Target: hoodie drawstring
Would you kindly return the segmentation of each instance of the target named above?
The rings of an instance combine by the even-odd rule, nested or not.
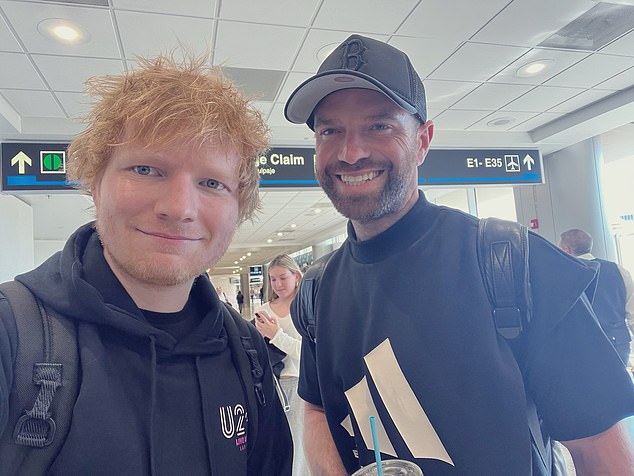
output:
[[[150,446],[149,450],[150,454],[150,475],[157,475],[155,457],[154,424],[154,417],[157,387],[157,355],[155,337],[150,334],[151,358],[151,365],[152,369],[151,376],[151,390],[150,413],[149,418]]]

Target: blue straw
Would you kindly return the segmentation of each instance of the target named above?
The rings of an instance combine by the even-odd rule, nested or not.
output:
[[[370,416],[369,418],[371,429],[373,443],[376,463],[377,465],[377,472],[378,476],[383,476],[383,467],[382,467],[380,451],[378,444],[378,439],[375,420],[375,416]]]

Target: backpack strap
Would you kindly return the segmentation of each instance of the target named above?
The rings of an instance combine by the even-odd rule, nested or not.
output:
[[[249,457],[257,441],[258,425],[258,409],[267,405],[266,397],[263,384],[264,370],[261,365],[258,352],[253,342],[248,326],[248,322],[231,307],[225,304],[228,313],[224,313],[224,324],[232,354],[233,359],[243,385],[247,401],[247,412],[249,437],[247,441],[247,453]]]
[[[18,336],[17,352],[14,370],[14,383],[10,401],[10,414],[7,427],[0,441],[0,460],[9,467],[14,467],[19,474],[44,474],[57,455],[69,431],[72,413],[78,390],[78,360],[76,328],[73,322],[57,313],[37,299],[25,286],[16,281],[0,284],[0,291],[7,299],[13,312]]]
[[[477,240],[477,250],[480,269],[492,309],[492,315],[497,332],[511,344],[518,340],[531,320],[532,314],[532,303],[529,267],[528,229],[519,223],[493,218],[480,219]],[[550,437],[543,433],[539,416],[533,399],[527,394],[527,420],[534,451],[550,475],[553,465]],[[509,345],[519,366],[522,366],[519,346]]]
[[[315,314],[314,305],[316,301],[316,297],[320,282],[322,276],[330,259],[334,253],[333,251],[315,261],[303,276],[298,293],[299,299],[295,299],[291,305],[291,314],[298,329],[303,330],[303,336],[309,339],[312,343],[316,343],[316,330],[317,324]]]
[[[526,227],[518,223],[492,218],[486,218],[479,221],[477,250],[481,273],[493,311],[493,318],[497,330],[506,340],[513,340],[519,337],[531,318],[532,314],[532,303],[530,286],[528,256],[528,231]]]

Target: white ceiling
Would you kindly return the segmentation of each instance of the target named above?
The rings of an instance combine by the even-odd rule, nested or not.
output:
[[[82,93],[84,80],[90,76],[121,73],[136,66],[135,55],[150,55],[183,47],[199,54],[207,52],[211,63],[226,66],[228,74],[256,99],[271,128],[273,145],[312,145],[312,135],[308,127],[286,123],[283,114],[284,102],[292,90],[318,68],[317,52],[324,46],[337,44],[354,32],[381,39],[406,51],[426,84],[429,114],[437,126],[433,147],[538,147],[545,154],[634,121],[634,30],[630,29],[597,51],[547,48],[538,44],[600,2],[588,0],[211,0],[103,0],[108,6],[82,5],[100,0],[75,0],[71,2],[0,0],[0,140],[67,141],[82,128],[79,117],[89,109],[89,101]],[[263,194],[263,212],[257,221],[243,225],[219,268],[231,265],[249,250],[253,254],[244,263],[259,265],[281,250],[292,251],[344,231],[344,221],[320,191],[266,190]],[[74,195],[64,197],[21,196],[35,208],[35,239],[65,239],[75,225],[88,219],[86,198]],[[38,31],[38,24],[49,18],[67,19],[81,26],[90,36],[88,43],[72,46],[53,42]],[[518,77],[517,67],[543,58],[552,66],[537,77]],[[497,127],[491,122],[503,117],[511,121]],[[609,2],[633,6],[634,0],[620,0]]]

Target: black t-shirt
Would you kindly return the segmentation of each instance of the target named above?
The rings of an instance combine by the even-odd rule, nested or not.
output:
[[[191,295],[183,309],[177,312],[168,313],[156,312],[142,309],[143,314],[147,321],[155,327],[165,331],[172,335],[178,341],[190,334],[198,325],[202,321],[202,317],[196,306],[192,301]]]
[[[369,464],[374,458],[369,416],[377,416],[379,446],[386,457],[395,456],[416,461],[427,475],[530,475],[531,457],[525,391],[532,396],[550,433],[559,440],[575,439],[604,431],[621,418],[634,413],[634,392],[629,378],[583,302],[576,302],[587,283],[587,273],[578,271],[578,264],[535,235],[531,236],[530,259],[534,296],[535,319],[524,337],[528,342],[522,373],[507,342],[497,334],[478,266],[476,248],[477,220],[460,212],[428,204],[423,197],[407,215],[387,231],[367,241],[357,242],[350,227],[348,240],[331,258],[322,277],[316,300],[317,346],[303,338],[299,393],[302,398],[325,409],[329,426],[347,470],[354,471],[360,464]]]

